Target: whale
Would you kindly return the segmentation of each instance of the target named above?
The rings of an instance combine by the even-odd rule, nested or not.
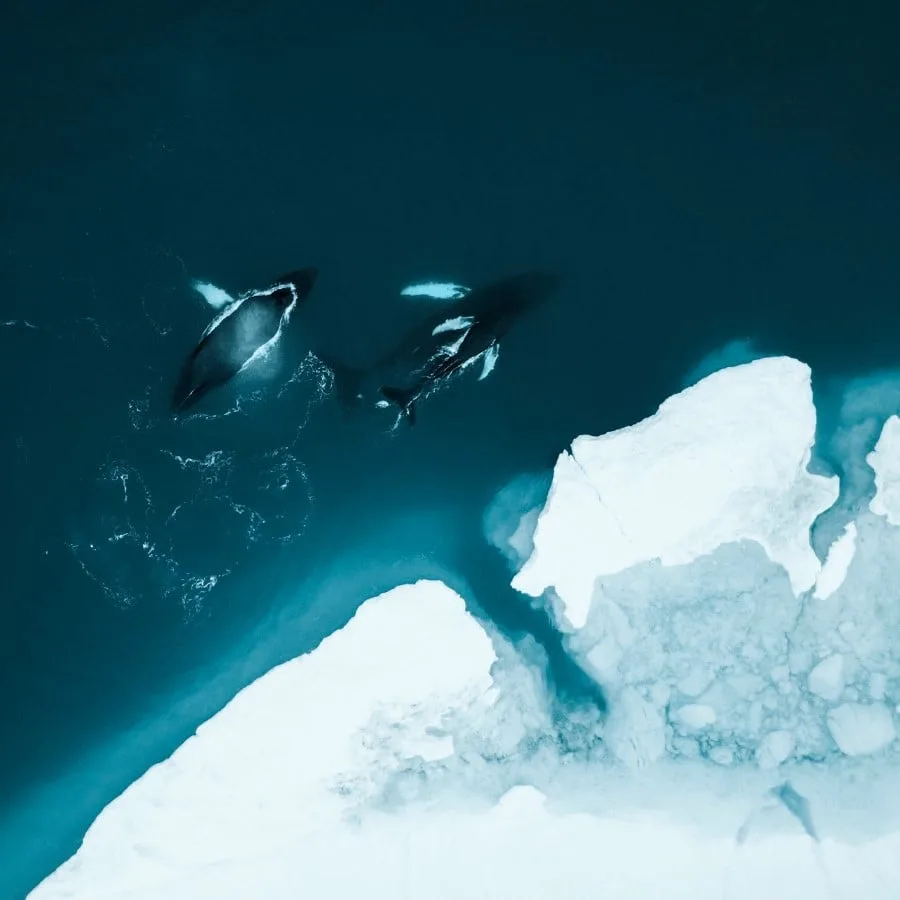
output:
[[[425,365],[415,370],[410,369],[405,380],[381,383],[379,390],[385,402],[396,407],[411,426],[416,423],[416,402],[439,387],[455,374],[480,361],[483,365],[478,380],[483,380],[495,369],[499,356],[501,342],[519,318],[546,300],[559,289],[560,276],[547,272],[529,272],[501,280],[471,292],[454,309],[455,316],[444,325],[455,340],[435,349]]]
[[[561,279],[554,273],[535,271],[510,277],[473,289],[454,284],[439,284],[440,292],[433,292],[431,284],[405,289],[403,295],[426,294],[433,297],[451,297],[415,324],[383,355],[367,366],[354,368],[333,355],[316,354],[333,371],[336,394],[345,410],[396,406],[410,425],[416,422],[416,402],[443,385],[456,373],[482,360],[481,380],[488,376],[497,363],[501,341],[518,318],[551,296],[557,289]]]
[[[296,305],[309,297],[319,272],[314,266],[291,272],[276,279],[265,288],[249,291],[230,302],[223,303],[224,308],[207,326],[195,347],[184,362],[172,395],[172,412],[177,415],[188,411],[213,390],[224,385],[267,353],[278,340]]]

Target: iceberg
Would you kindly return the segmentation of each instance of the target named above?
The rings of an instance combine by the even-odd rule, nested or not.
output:
[[[401,759],[436,760],[453,753],[453,744],[441,724],[448,711],[485,697],[492,684],[490,669],[496,658],[490,639],[467,613],[460,597],[440,583],[424,582],[398,588],[364,604],[345,628],[326,639],[314,651],[275,668],[243,690],[166,761],[153,767],[103,811],[87,832],[79,852],[37,888],[30,897],[118,897],[279,896],[255,877],[228,885],[235,867],[258,865],[263,870],[274,856],[297,854],[297,877],[312,864],[324,880],[318,884],[306,874],[299,880],[304,896],[339,896],[332,889],[335,859],[327,847],[342,829],[352,845],[359,838],[345,820],[361,797]]]
[[[828,713],[828,722],[829,728],[836,742],[842,751],[849,756],[873,754],[888,746],[896,738],[896,731],[891,712],[882,703],[866,704],[847,703],[837,707]]]
[[[597,577],[613,575],[654,559],[666,566],[687,564],[726,544],[745,540],[757,542],[774,562],[782,564],[796,593],[812,587],[822,567],[809,543],[809,529],[817,517],[838,499],[838,480],[807,472],[816,424],[808,366],[793,360],[770,358],[716,372],[662,404],[656,414],[637,424],[599,437],[579,437],[557,461],[548,504],[540,516],[534,536],[535,551],[515,578],[514,587],[535,597],[552,587],[562,603],[561,613],[572,627],[582,628],[588,617]]]
[[[900,558],[900,420],[887,420],[868,458],[876,489],[821,555],[810,542],[817,521],[839,502],[840,478],[812,472],[817,423],[809,368],[795,359],[769,357],[715,371],[664,402],[652,417],[607,435],[577,437],[549,474],[527,473],[500,491],[483,516],[484,538],[506,557],[523,602],[543,604],[572,655],[609,698],[606,711],[559,700],[528,637],[515,644],[468,611],[466,600],[439,581],[403,585],[363,603],[349,623],[308,653],[273,669],[245,688],[168,759],[151,768],[99,814],[75,855],[32,891],[31,900],[267,897],[545,900],[565,890],[578,896],[749,900],[828,896],[896,897],[900,888],[900,813],[892,799],[900,788],[895,716],[900,698],[900,612],[890,560]]]
[[[632,711],[626,725],[645,743],[652,725],[654,752],[615,754],[630,765],[645,765],[649,758],[705,759],[727,767],[756,763],[762,769],[813,760],[818,762],[895,751],[896,678],[900,678],[900,607],[893,602],[893,576],[883,561],[896,558],[900,547],[900,419],[883,417],[881,434],[867,460],[874,474],[875,494],[819,559],[810,541],[818,518],[832,510],[840,495],[839,479],[810,471],[818,426],[808,367],[795,359],[774,356],[716,371],[665,401],[654,415],[633,426],[604,435],[578,437],[556,462],[547,501],[530,530],[532,551],[514,574],[513,586],[547,607],[571,652],[609,695],[613,753],[621,741],[621,707]],[[872,432],[871,409],[865,408],[866,430]]]

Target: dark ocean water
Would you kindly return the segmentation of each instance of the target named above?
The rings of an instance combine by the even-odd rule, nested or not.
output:
[[[19,897],[70,854],[97,811],[254,676],[313,645],[348,619],[359,601],[410,577],[444,576],[506,631],[533,633],[547,647],[556,684],[570,697],[597,702],[561,656],[547,625],[510,592],[504,563],[481,539],[480,517],[494,493],[516,474],[546,469],[573,436],[621,427],[653,411],[703,356],[735,337],[809,361],[817,378],[894,365],[900,353],[900,130],[896,19],[877,3],[773,5],[663,4],[540,3],[415,4],[163,3],[111,7],[7,2],[0,13],[0,97],[5,118],[0,159],[0,321],[5,529],[0,639],[0,897]],[[310,372],[283,388],[311,340],[360,361],[385,348],[415,310],[397,295],[410,280],[438,277],[473,284],[538,266],[558,269],[567,279],[561,296],[516,328],[489,380],[461,382],[423,407],[417,428],[389,435],[390,416],[344,417]],[[240,292],[305,264],[320,267],[320,281],[283,342],[282,371],[239,413],[172,423],[164,410],[179,364],[212,314],[189,288],[194,277]],[[227,476],[230,496],[263,504],[270,531],[252,543],[203,478]],[[108,538],[124,518],[167,546],[164,563]],[[173,562],[182,577],[228,572],[211,590],[172,579]],[[99,558],[83,551],[100,534],[108,539]],[[212,461],[206,469],[184,469],[175,457]],[[265,488],[279,473],[291,483],[281,494]],[[168,517],[180,503],[187,509],[173,530]]]

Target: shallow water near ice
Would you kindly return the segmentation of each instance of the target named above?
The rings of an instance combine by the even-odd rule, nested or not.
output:
[[[898,183],[891,163],[900,137],[889,115],[896,78],[874,66],[889,29],[847,19],[836,8],[780,22],[774,10],[755,20],[674,19],[661,4],[646,3],[613,20],[594,9],[489,4],[470,14],[443,9],[417,21],[398,5],[376,15],[363,9],[158,3],[142,8],[97,7],[77,19],[13,5],[0,12],[3,108],[18,126],[0,150],[3,407],[7,522],[1,665],[5,713],[0,758],[0,895],[18,897],[71,854],[96,813],[153,762],[163,758],[251,678],[309,648],[346,621],[364,598],[416,577],[443,578],[510,634],[533,633],[550,654],[556,686],[569,701],[604,703],[568,660],[550,623],[511,590],[506,562],[482,539],[482,515],[497,491],[520,473],[548,469],[571,439],[636,423],[703,369],[702,359],[728,346],[791,354],[811,364],[819,406],[821,467],[840,469],[841,400],[847,379],[896,364]],[[328,374],[304,355],[313,344],[337,348],[352,361],[387,345],[421,298],[400,297],[404,286],[429,280],[471,285],[537,266],[559,269],[567,281],[558,299],[517,325],[488,380],[468,378],[423,406],[416,429],[390,432],[390,412],[346,418],[332,401]],[[305,264],[320,267],[320,280],[264,366],[180,424],[168,419],[166,401],[183,358],[213,315],[191,283],[209,281],[234,296]],[[877,384],[857,392],[855,409],[892,404]],[[846,525],[839,513],[821,528],[825,547]],[[846,494],[851,507],[868,487]]]

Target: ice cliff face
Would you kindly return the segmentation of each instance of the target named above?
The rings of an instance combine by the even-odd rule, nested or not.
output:
[[[453,592],[434,581],[404,586],[365,603],[350,623],[311,652],[270,672],[243,691],[168,760],[151,769],[99,815],[78,853],[32,893],[31,898],[375,898],[544,900],[561,894],[615,898],[895,898],[900,892],[900,816],[892,799],[899,787],[895,714],[900,697],[900,616],[892,561],[900,558],[900,419],[889,419],[868,459],[877,490],[820,560],[810,545],[810,526],[838,499],[839,481],[807,471],[817,425],[808,367],[792,359],[764,359],[714,373],[664,403],[653,417],[612,434],[578,438],[557,462],[545,505],[541,477],[523,477],[501,493],[484,518],[489,538],[517,568],[513,585],[549,608],[572,654],[609,695],[609,714],[574,709],[561,719],[528,652],[484,631]]]

